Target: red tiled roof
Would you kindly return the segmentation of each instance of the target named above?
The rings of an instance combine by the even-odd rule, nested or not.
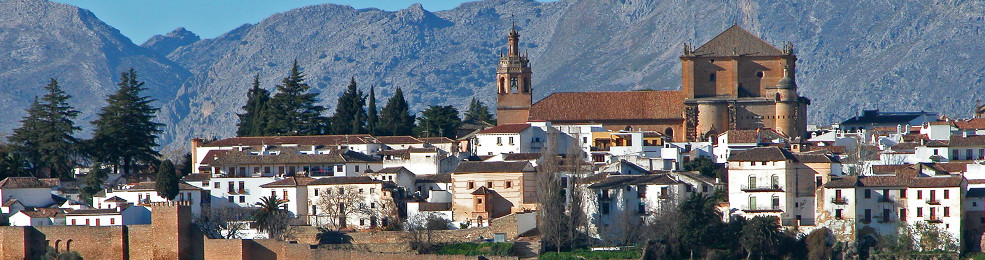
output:
[[[693,51],[693,55],[699,56],[778,56],[783,54],[780,50],[744,29],[738,25],[734,25],[727,29],[698,48]]]
[[[435,144],[444,143],[454,143],[454,140],[450,139],[446,137],[428,137],[424,138],[417,138],[427,143]]]
[[[954,126],[954,123],[951,121],[934,121],[932,122],[928,122],[928,125],[949,125]]]
[[[200,163],[202,164],[206,164],[207,165],[213,163],[215,160],[229,152],[229,150],[211,150],[207,152],[205,156]]]
[[[501,125],[483,130],[478,133],[482,134],[486,134],[507,133],[519,133],[531,126],[528,124],[507,124],[505,125]]]
[[[976,118],[965,121],[955,121],[954,123],[957,128],[961,130],[970,130],[985,129],[985,118]]]
[[[34,177],[8,177],[0,181],[0,189],[8,189],[31,188],[49,188],[57,186],[61,183],[57,178],[45,178],[41,179]]]
[[[985,135],[970,135],[966,137],[959,135],[952,135],[950,138],[949,146],[954,147],[976,146],[977,147],[985,146]]]
[[[262,188],[275,187],[293,187],[304,186],[310,183],[316,179],[308,177],[300,176],[293,176],[288,178],[286,178],[265,184],[259,186]]]
[[[384,181],[375,180],[367,176],[342,176],[338,177],[329,177],[316,179],[308,183],[308,185],[330,185],[353,184],[372,184],[381,183]]]
[[[920,188],[943,187],[959,187],[964,180],[964,177],[959,175],[952,175],[941,177],[937,176],[933,177],[917,177],[897,175],[898,176],[855,176],[838,179],[834,179],[825,184],[824,187],[829,188],[875,187],[901,187]]]
[[[729,157],[727,161],[777,161],[794,160],[795,158],[789,151],[776,147],[769,146],[771,147],[757,147],[747,150],[738,153]]]
[[[530,112],[530,119],[558,122],[596,122],[610,120],[643,120],[664,119],[683,120],[684,96],[681,91],[621,91],[619,92],[556,92],[532,105]]]
[[[375,139],[380,143],[387,144],[414,144],[425,143],[421,140],[410,136],[379,136]]]
[[[20,212],[32,218],[51,218],[56,217],[63,216],[65,212],[63,209],[53,208],[36,208],[33,210],[21,210]]]
[[[458,167],[454,171],[454,173],[510,173],[523,172],[531,163],[524,161],[518,161],[516,162],[461,162]]]
[[[871,168],[873,174],[894,174],[898,171],[905,168],[909,167],[911,165],[902,164],[900,165],[873,165]]]
[[[289,144],[293,144],[312,145],[310,144],[327,145],[354,144],[364,144],[373,142],[373,137],[369,135],[364,134],[360,135],[328,135],[306,136],[275,136],[253,137],[238,137],[228,138],[207,143],[202,145],[202,147],[225,147],[242,145],[247,146],[272,145]]]
[[[755,130],[730,130],[719,135],[727,135],[728,143],[756,143],[762,141],[766,141],[786,137],[772,129],[766,128]]]
[[[141,182],[125,190],[126,191],[154,191],[156,188],[156,182]],[[186,183],[182,181],[179,184],[179,190],[202,190],[202,189],[192,185]]]

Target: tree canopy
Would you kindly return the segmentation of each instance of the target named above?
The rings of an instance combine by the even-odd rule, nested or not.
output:
[[[367,116],[366,127],[367,133],[376,135],[377,128],[379,121],[378,109],[376,104],[375,91],[375,86],[371,86],[368,98],[369,99],[367,107]]]
[[[78,116],[79,112],[69,105],[68,101],[71,97],[62,90],[55,79],[50,79],[49,84],[45,86],[46,93],[39,102],[37,98],[28,110],[28,115],[22,121],[22,126],[14,130],[14,134],[9,139],[14,145],[16,152],[28,160],[35,175],[65,178],[71,178],[71,172],[75,164],[75,157],[78,151],[78,140],[72,135],[81,128],[75,126],[74,119]]]
[[[157,191],[159,196],[169,200],[174,200],[180,191],[179,183],[181,178],[176,173],[174,165],[170,159],[163,160],[157,170],[155,190]]]
[[[157,139],[163,125],[154,121],[156,113],[159,109],[150,105],[154,100],[147,96],[142,96],[141,92],[145,90],[143,82],[137,80],[137,75],[133,68],[128,71],[122,73],[118,91],[107,98],[108,105],[102,108],[93,124],[95,129],[90,148],[93,152],[96,161],[114,165],[115,171],[119,171],[119,166],[122,166],[123,173],[130,174],[138,164],[152,164],[157,162],[160,155],[154,148],[158,146]]]
[[[239,118],[237,136],[261,136],[266,135],[266,115],[265,111],[267,107],[270,97],[269,91],[260,87],[259,74],[255,74],[252,86],[247,94],[247,103],[241,108],[246,112],[237,115]]]
[[[332,119],[333,123],[332,126],[334,134],[362,134],[366,133],[367,114],[364,108],[366,101],[366,97],[361,90],[358,89],[356,80],[352,77],[346,91],[338,98],[338,102],[335,114]]]
[[[397,88],[394,95],[388,101],[386,105],[382,108],[379,126],[377,135],[388,136],[411,135],[414,128],[415,117],[409,112],[409,107],[400,88]]]
[[[473,97],[465,113],[463,121],[466,121],[474,119],[495,125],[496,121],[495,116],[489,111],[489,107],[479,100]]]
[[[322,106],[316,105],[318,93],[308,93],[310,86],[304,82],[304,77],[295,59],[288,76],[282,79],[282,84],[276,86],[277,93],[270,99],[264,118],[266,119],[265,135],[285,135],[289,136],[322,134],[326,132],[325,126],[329,120],[320,114],[326,109]]]
[[[458,111],[452,106],[435,106],[433,105],[421,112],[422,116],[418,118],[418,123],[414,133],[420,137],[445,137],[453,139],[456,138],[456,128],[461,121],[458,115]]]

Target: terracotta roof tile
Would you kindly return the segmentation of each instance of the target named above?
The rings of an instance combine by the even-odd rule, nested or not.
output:
[[[873,174],[894,174],[900,170],[908,167],[911,165],[902,164],[900,165],[874,165],[870,168]]]
[[[423,138],[417,138],[427,143],[435,144],[450,143],[454,143],[454,140],[450,139],[446,137],[427,137]]]
[[[353,184],[368,184],[383,183],[383,181],[375,180],[367,176],[342,176],[340,177],[332,177],[320,178],[315,180],[308,183],[308,185],[330,185]]]
[[[418,202],[418,210],[421,211],[447,211],[451,210],[451,203],[436,203],[422,202]]]
[[[248,151],[230,151],[212,162],[214,166],[231,165],[256,164],[283,164],[306,163],[322,163],[327,164],[353,162],[379,162],[380,160],[372,156],[353,151],[347,151],[340,153],[334,150],[328,154],[304,154],[300,153],[301,149],[294,147],[283,147],[278,149],[280,154],[267,154],[261,155],[253,154]]]
[[[378,136],[374,138],[376,138],[377,142],[384,144],[420,144],[425,142],[421,140],[410,136]]]
[[[373,171],[366,171],[367,175],[369,173],[398,173],[404,171],[410,171],[405,168],[406,167],[400,166],[398,167],[387,167],[379,170]]]
[[[740,152],[728,158],[728,161],[774,161],[795,160],[796,158],[787,150],[772,146],[770,147],[757,147]]]
[[[261,188],[276,187],[294,187],[305,186],[317,179],[301,176],[293,176],[279,180],[261,185],[260,186]]]
[[[530,163],[525,161],[513,162],[461,162],[458,167],[454,171],[454,173],[495,173],[506,172],[510,173],[517,172],[523,172],[526,168],[530,166]]]
[[[483,130],[478,133],[482,134],[486,134],[507,133],[519,133],[531,126],[528,124],[508,124],[506,125],[501,125]]]
[[[682,183],[679,181],[675,180],[666,174],[650,174],[646,175],[608,175],[603,179],[587,187],[593,189],[607,189],[620,188],[631,185],[669,185]]]
[[[952,135],[950,138],[949,146],[954,147],[959,147],[974,146],[978,147],[985,146],[985,135],[970,135],[966,137],[959,135]]]
[[[470,194],[477,195],[486,195],[491,194],[491,191],[489,190],[484,186],[481,186],[478,188]]]
[[[200,163],[203,164],[212,164],[215,160],[229,152],[229,150],[211,150],[207,152],[205,156]]]
[[[683,120],[684,96],[681,91],[622,91],[618,92],[556,92],[533,104],[530,111],[530,119],[543,120],[555,122],[603,122],[609,120],[649,120],[660,119]]]
[[[8,177],[0,181],[0,189],[8,189],[31,188],[49,188],[57,186],[61,183],[57,178],[44,178],[40,179],[35,177]]]
[[[508,161],[521,161],[536,160],[540,158],[542,154],[538,153],[513,153],[509,154],[502,154],[503,156],[503,160]]]
[[[783,55],[781,51],[772,45],[737,25],[734,25],[727,29],[698,48],[693,51],[693,55],[698,56],[775,56]]]
[[[415,177],[417,183],[451,183],[451,173],[437,173],[439,174],[416,175]]]
[[[243,145],[248,146],[273,145],[289,144],[312,145],[310,144],[327,145],[356,144],[361,144],[374,143],[373,136],[362,134],[364,135],[328,135],[306,136],[275,136],[253,137],[235,137],[215,141],[202,145],[202,147],[226,147]]]
[[[124,191],[154,191],[156,188],[156,182],[140,182],[129,188]],[[202,190],[202,189],[192,185],[188,184],[183,181],[179,182],[179,190]]]
[[[60,217],[64,216],[65,212],[63,209],[53,208],[36,208],[33,210],[21,210],[20,212],[32,218],[51,218]]]
[[[869,176],[847,177],[839,179],[834,179],[825,184],[824,187],[829,188],[875,187],[900,187],[919,188],[942,187],[959,187],[964,180],[964,177],[957,175],[950,175],[941,177],[937,176],[933,177],[917,177],[895,176]]]
[[[955,121],[954,123],[957,128],[961,130],[972,130],[985,129],[985,118],[975,118],[970,120],[962,121]]]

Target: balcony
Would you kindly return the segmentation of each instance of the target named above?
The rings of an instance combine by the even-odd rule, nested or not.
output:
[[[834,197],[831,199],[831,203],[835,204],[839,204],[843,205],[848,204],[848,200],[846,198],[842,197]]]
[[[758,207],[744,206],[741,210],[748,213],[756,213],[783,212],[783,211],[778,205],[776,206],[768,206]]]
[[[781,186],[779,185],[742,185],[741,190],[745,192],[782,192],[783,190]]]
[[[929,223],[941,223],[944,221],[938,217],[934,216],[932,216],[926,220]]]
[[[883,203],[893,203],[894,201],[894,199],[890,197],[886,196],[883,196],[878,199],[878,202]]]
[[[933,198],[926,200],[926,202],[930,205],[941,205],[940,200]]]
[[[250,193],[250,189],[238,189],[234,190],[228,190],[227,193],[233,195],[243,195],[248,194]]]

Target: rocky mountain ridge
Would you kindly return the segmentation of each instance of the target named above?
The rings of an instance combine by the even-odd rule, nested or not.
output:
[[[173,91],[161,110],[161,120],[168,125],[164,142],[180,148],[192,136],[231,137],[252,76],[259,73],[263,87],[270,89],[285,76],[292,61],[297,58],[314,90],[321,93],[322,104],[331,108],[352,76],[364,87],[377,85],[378,100],[386,100],[397,87],[403,88],[413,110],[432,104],[452,104],[463,108],[474,95],[489,104],[494,101],[493,77],[499,53],[505,48],[505,35],[514,20],[521,35],[521,49],[529,54],[534,73],[535,101],[556,91],[607,91],[680,88],[679,56],[684,43],[700,45],[736,22],[777,47],[785,41],[794,43],[799,60],[797,78],[801,95],[811,98],[811,123],[834,123],[865,109],[933,111],[966,118],[975,102],[983,96],[985,64],[978,62],[985,51],[983,40],[985,4],[979,1],[865,0],[851,5],[803,0],[778,2],[761,0],[718,1],[706,0],[669,1],[647,0],[566,0],[544,3],[531,0],[486,0],[463,4],[449,11],[430,12],[418,4],[395,12],[327,4],[301,8],[274,15],[258,23],[244,25],[214,39],[202,39],[189,43],[189,33],[176,32],[145,44],[140,56],[177,67],[172,75],[147,72],[148,85]],[[21,65],[7,72],[37,81],[47,77]],[[5,117],[1,127],[9,129],[17,117]],[[69,73],[79,68],[62,68]],[[112,84],[98,83],[112,90]],[[173,49],[165,54],[152,52]],[[11,50],[1,43],[0,50]]]

